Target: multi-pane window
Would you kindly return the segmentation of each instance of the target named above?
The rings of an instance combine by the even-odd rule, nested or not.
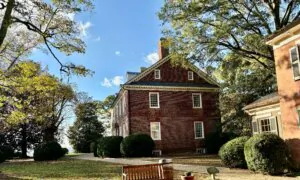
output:
[[[160,79],[161,78],[160,74],[160,70],[159,69],[155,69],[157,70],[154,70],[154,75],[155,79]]]
[[[204,138],[204,129],[203,122],[201,121],[197,121],[199,122],[194,122],[194,126],[195,138],[196,139]]]
[[[194,76],[193,71],[188,71],[188,80],[193,80],[194,79],[193,74]]]
[[[202,101],[201,94],[199,93],[195,93],[197,94],[192,94],[193,106],[193,108],[202,108]]]
[[[260,132],[268,132],[278,134],[277,126],[277,122],[276,117],[269,117],[271,118],[267,118],[261,119],[259,120],[260,128]]]
[[[290,51],[291,67],[292,65],[293,75],[295,80],[300,79],[300,62],[299,58],[300,60],[299,53],[299,46],[296,46],[292,48],[291,47]]]
[[[150,92],[149,95],[149,104],[150,108],[159,108],[159,93],[157,92]]]
[[[153,140],[161,140],[161,135],[160,122],[150,122],[150,130],[151,136]]]

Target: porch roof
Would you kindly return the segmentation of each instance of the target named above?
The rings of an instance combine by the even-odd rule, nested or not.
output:
[[[272,93],[262,97],[255,101],[249,104],[243,108],[243,110],[247,110],[251,109],[265,106],[273,104],[279,103],[279,98],[280,100],[278,93],[276,92],[274,93]]]

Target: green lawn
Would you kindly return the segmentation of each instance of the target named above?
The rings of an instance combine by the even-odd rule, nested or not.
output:
[[[8,162],[0,164],[0,179],[61,179],[121,179],[121,165],[112,164],[98,161],[94,161],[78,160],[68,158],[64,158],[58,161],[44,162]]]

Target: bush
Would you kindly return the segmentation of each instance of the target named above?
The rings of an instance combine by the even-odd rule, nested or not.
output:
[[[103,157],[121,157],[120,147],[121,141],[122,143],[123,137],[121,136],[107,136],[109,137],[104,137],[100,139],[97,145],[97,155]]]
[[[69,150],[66,148],[62,148],[62,152],[63,156],[69,153]]]
[[[208,134],[206,138],[205,139],[205,146],[207,150],[207,153],[212,154],[217,154],[219,151],[221,146],[230,140],[235,138],[237,135],[233,133],[227,133],[229,132],[224,133],[219,131],[218,131]]]
[[[52,160],[56,160],[64,155],[63,151],[59,143],[55,141],[49,141],[51,142],[46,142],[39,145],[34,151],[34,160],[37,161],[43,161]]]
[[[133,134],[124,138],[121,144],[121,152],[124,156],[129,157],[147,157],[152,156],[152,151],[154,147],[154,142],[150,136],[146,134]]]
[[[12,159],[14,156],[14,151],[12,147],[7,145],[2,145],[4,146],[0,146],[0,152],[1,150],[4,155],[4,158],[7,159]]]
[[[250,138],[247,136],[242,136],[229,141],[220,148],[219,153],[218,153],[224,165],[230,168],[247,168],[247,165],[245,159],[244,152],[244,148],[245,142]]]
[[[3,152],[1,150],[0,152],[0,163],[4,162],[6,159]]]
[[[288,165],[288,150],[287,146],[283,140],[278,136],[274,134],[265,134],[261,134],[255,135],[248,140],[245,144],[244,149],[245,157],[247,164],[248,168],[253,171],[257,171],[273,175],[282,174]]]
[[[90,151],[93,153],[94,157],[99,157],[97,153],[97,142],[92,142],[90,145]]]

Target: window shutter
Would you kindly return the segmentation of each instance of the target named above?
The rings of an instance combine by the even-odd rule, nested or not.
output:
[[[276,117],[271,117],[270,119],[269,117],[270,125],[270,129],[272,133],[278,134],[277,127],[277,121]]]
[[[255,122],[252,122],[252,130],[253,134],[257,134],[258,132],[258,128],[256,120]]]
[[[299,61],[299,47],[296,46],[290,49],[290,56],[292,69],[293,71],[294,79],[296,79],[300,78],[300,74]]]

